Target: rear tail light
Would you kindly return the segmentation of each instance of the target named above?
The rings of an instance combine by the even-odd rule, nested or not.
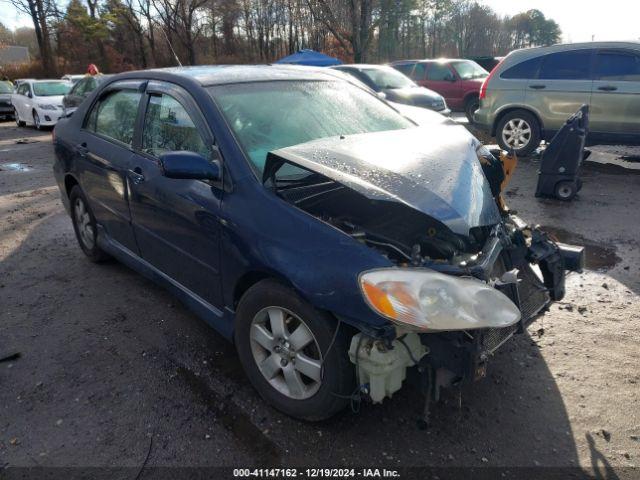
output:
[[[493,68],[489,74],[485,79],[481,86],[479,94],[479,99],[481,100],[485,98],[486,97],[487,89],[489,83],[491,79],[502,63],[503,63],[504,59],[503,59]]]

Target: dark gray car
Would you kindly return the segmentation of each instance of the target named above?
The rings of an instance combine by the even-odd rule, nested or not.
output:
[[[420,86],[394,68],[388,66],[361,64],[342,65],[331,68],[348,73],[375,91],[382,93],[388,101],[430,109],[449,116],[450,111],[443,97],[436,92]]]
[[[0,117],[6,118],[13,117],[13,108],[11,100],[12,92],[13,90],[11,85],[7,82],[0,82]]]
[[[102,83],[105,80],[111,77],[111,75],[94,75],[96,76],[87,75],[75,83],[75,84],[68,94],[63,97],[63,115],[67,115],[72,114],[88,95],[96,89],[98,85]]]

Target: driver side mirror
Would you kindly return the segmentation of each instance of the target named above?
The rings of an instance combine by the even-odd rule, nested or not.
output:
[[[382,92],[383,91],[379,91],[375,94],[381,99],[386,99],[387,97],[386,93]]]
[[[29,90],[27,93],[27,97],[29,98],[33,98],[33,95],[31,91]]]
[[[221,177],[221,168],[219,160],[219,155],[213,155],[211,161],[198,153],[187,151],[171,151],[158,156],[163,169],[163,175],[168,178],[179,179],[212,180],[219,180]]]

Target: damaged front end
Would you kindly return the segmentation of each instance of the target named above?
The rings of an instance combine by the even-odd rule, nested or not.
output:
[[[410,367],[415,366],[429,399],[438,397],[439,387],[485,376],[487,359],[516,333],[521,333],[553,301],[562,299],[565,289],[565,270],[582,270],[584,253],[581,248],[558,244],[537,227],[527,225],[506,207],[501,192],[515,168],[515,159],[495,151],[498,158],[460,128],[434,125],[431,130],[440,128],[438,149],[425,149],[419,128],[399,132],[384,132],[320,140],[271,152],[268,156],[263,178],[264,184],[288,202],[336,228],[387,258],[392,266],[362,272],[358,281],[363,296],[370,308],[396,327],[378,338],[361,332],[353,337],[349,354],[357,369],[361,389],[376,403],[400,389]]]

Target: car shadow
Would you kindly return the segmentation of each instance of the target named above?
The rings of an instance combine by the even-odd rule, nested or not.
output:
[[[144,375],[171,378],[171,385],[180,390],[184,404],[207,409],[243,448],[257,452],[257,462],[287,465],[385,465],[391,467],[470,467],[504,469],[531,467],[575,468],[579,465],[574,432],[560,391],[537,342],[537,323],[526,333],[517,335],[498,350],[489,364],[487,377],[470,385],[443,391],[441,402],[433,406],[431,424],[427,430],[420,430],[418,423],[423,404],[422,396],[415,388],[405,388],[380,405],[353,402],[352,408],[322,423],[306,423],[289,418],[266,405],[249,384],[240,367],[234,347],[163,290],[117,262],[100,265],[89,263],[77,246],[69,218],[59,210],[41,217],[21,243],[0,263],[2,282],[0,297],[13,310],[52,307],[46,318],[51,327],[76,318],[76,342],[58,342],[48,354],[59,360],[79,358],[92,338],[109,338],[110,355],[134,358],[127,368],[144,370]],[[590,441],[593,465],[611,467]],[[198,455],[209,458],[206,445],[196,444],[184,462]],[[161,410],[168,399],[153,401],[158,391],[147,390],[154,411]],[[10,346],[22,350],[26,358],[39,346],[25,342]],[[184,432],[172,430],[171,435],[189,434],[193,427],[187,420],[179,426]],[[105,398],[105,409],[114,409],[114,423],[119,414],[113,399]],[[139,351],[154,359],[153,369],[145,365]],[[36,198],[27,198],[30,210],[42,207]],[[108,418],[96,428],[108,429]],[[23,372],[26,378],[32,378],[35,370]],[[9,321],[4,328],[19,328]],[[97,439],[91,448],[103,447]],[[60,404],[42,408],[60,409]],[[80,286],[86,293],[79,297]],[[40,328],[35,320],[31,328]]]

